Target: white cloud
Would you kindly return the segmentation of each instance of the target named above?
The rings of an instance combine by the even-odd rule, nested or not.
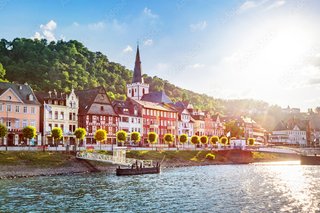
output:
[[[159,16],[156,14],[152,13],[151,9],[150,9],[146,7],[145,9],[144,7],[143,13],[147,16],[151,18],[156,18]]]
[[[268,10],[276,8],[283,6],[286,2],[287,1],[282,0],[278,0],[280,1],[277,1],[273,3],[266,8],[266,10]]]
[[[259,5],[254,1],[246,1],[239,7],[238,12],[243,12],[250,9],[257,7]]]
[[[204,64],[195,63],[197,64],[193,64],[191,67],[194,69],[197,69],[205,67],[204,66]]]
[[[99,21],[101,22],[92,23],[88,25],[89,29],[94,30],[100,30],[105,28],[106,24],[102,21]]]
[[[152,46],[153,44],[153,40],[152,39],[148,39],[143,42],[144,46]]]
[[[133,51],[133,48],[129,45],[124,49],[123,50],[124,53],[129,53]]]
[[[57,41],[56,40],[54,33],[54,32],[57,27],[57,23],[55,21],[51,20],[48,23],[43,25],[42,23],[40,26],[40,32],[36,32],[32,38],[35,39],[45,39],[49,41],[49,42],[53,41]]]
[[[77,27],[81,25],[77,22],[73,22],[73,26]]]
[[[190,24],[190,29],[192,32],[199,31],[203,31],[207,26],[207,22],[205,21],[201,21],[195,24]]]

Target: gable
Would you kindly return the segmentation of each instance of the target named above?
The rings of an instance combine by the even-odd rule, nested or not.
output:
[[[300,131],[299,127],[296,125],[295,125],[293,129],[295,131]]]
[[[98,103],[111,104],[109,99],[106,94],[103,94],[99,93],[99,95],[98,93],[94,100],[94,103]]]
[[[0,99],[1,101],[5,101],[18,102],[23,103],[23,102],[15,92],[10,88],[9,88],[1,94]]]

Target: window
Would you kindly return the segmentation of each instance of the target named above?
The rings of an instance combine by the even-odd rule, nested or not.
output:
[[[28,113],[28,109],[27,106],[24,106],[23,111],[23,113]]]
[[[60,127],[62,131],[63,133],[64,131],[64,125],[62,124],[61,123]]]
[[[31,114],[35,114],[35,107],[31,107]]]
[[[19,113],[20,111],[20,107],[18,106],[16,106],[15,112]]]
[[[48,131],[51,131],[52,129],[52,124],[48,124]]]
[[[71,114],[73,115],[73,121],[76,121],[76,113]]]
[[[15,128],[18,129],[19,129],[20,125],[19,126],[20,121],[21,120],[17,119],[15,121]]]
[[[7,106],[7,112],[11,112],[11,105],[9,103]]]
[[[31,93],[29,96],[29,100],[32,101],[34,100],[33,95]]]
[[[55,115],[54,119],[58,119],[58,111],[55,111]]]
[[[72,120],[72,113],[70,111],[69,116],[69,120]]]
[[[0,111],[3,111],[3,103],[1,103],[0,106]]]
[[[23,128],[27,126],[28,124],[27,120],[23,120],[22,125]]]
[[[30,126],[36,127],[35,126],[35,121],[33,120],[31,121],[30,122]]]
[[[49,111],[49,119],[52,119],[52,111]]]
[[[129,122],[129,118],[127,117],[123,117],[122,120],[122,122],[127,122],[125,123]]]
[[[104,110],[104,106],[102,106],[100,108],[102,112]]]
[[[10,100],[13,98],[10,96],[8,96],[7,99]]]
[[[64,112],[60,112],[60,120],[64,120]]]

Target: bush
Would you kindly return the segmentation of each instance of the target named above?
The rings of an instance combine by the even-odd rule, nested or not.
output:
[[[140,142],[141,138],[140,133],[138,132],[132,132],[130,135],[131,141],[132,141],[136,144],[138,142]]]
[[[158,133],[153,132],[149,132],[148,135],[148,143],[152,143],[153,144],[157,142],[158,135],[156,134]]]
[[[220,143],[224,145],[228,145],[229,143],[228,138],[224,136],[220,138]]]
[[[199,144],[200,140],[199,141],[199,136],[195,135],[193,135],[190,140],[191,143],[195,145]]]
[[[179,142],[184,144],[185,143],[188,141],[188,136],[185,134],[181,134],[179,137]]]
[[[208,160],[215,160],[215,155],[211,153],[208,153],[205,158]]]
[[[163,138],[165,142],[165,143],[169,144],[173,142],[174,142],[174,136],[172,134],[166,133],[168,134],[165,134]]]
[[[201,136],[200,138],[200,142],[203,144],[207,144],[208,142],[208,137],[204,135],[205,136]]]
[[[255,138],[248,138],[247,141],[247,145],[252,146],[253,146],[255,142]]]
[[[213,136],[210,138],[210,142],[212,145],[216,145],[219,141],[219,137],[217,136]]]

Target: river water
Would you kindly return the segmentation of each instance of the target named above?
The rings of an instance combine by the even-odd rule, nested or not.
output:
[[[96,174],[82,174],[70,176],[39,177],[8,180],[0,180],[0,212],[126,212],[142,212],[146,213],[153,212],[320,212],[320,166],[299,166],[296,161],[287,164],[218,165],[214,166],[192,167],[165,169],[159,174],[138,176],[118,177],[114,175]]]

